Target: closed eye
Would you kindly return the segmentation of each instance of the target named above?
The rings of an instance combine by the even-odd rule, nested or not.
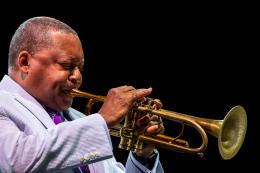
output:
[[[74,68],[77,68],[81,71],[83,71],[83,65],[78,66],[72,63],[59,63],[59,65],[65,70],[67,70],[72,71],[76,69]]]
[[[75,67],[76,66],[70,63],[59,63],[60,66],[65,70],[71,70],[69,71],[74,70]]]

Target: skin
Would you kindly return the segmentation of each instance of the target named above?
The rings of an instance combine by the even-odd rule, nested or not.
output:
[[[83,68],[84,62],[84,55],[81,43],[78,37],[72,34],[58,32],[56,31],[50,31],[50,33],[53,43],[49,48],[44,48],[40,50],[33,55],[26,51],[19,52],[16,62],[16,66],[9,75],[25,89],[29,93],[43,105],[47,106],[57,111],[62,111],[70,107],[73,101],[73,97],[69,94],[71,89],[75,88],[79,88],[82,82],[82,78],[80,70]],[[135,101],[148,95],[152,92],[152,88],[135,89],[133,86],[122,86],[120,87],[109,89],[106,99],[99,112],[103,117],[109,127],[110,127],[121,121],[130,108]],[[139,156],[148,157],[152,152],[154,148],[154,145],[148,145],[144,150],[137,153]],[[153,133],[161,131],[158,125],[154,125],[146,129],[147,133]]]

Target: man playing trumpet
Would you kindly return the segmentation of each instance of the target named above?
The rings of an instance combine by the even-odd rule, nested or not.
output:
[[[0,84],[0,125],[2,129],[0,135],[0,172],[8,173],[11,172],[23,173],[28,172],[89,172],[93,173],[116,172],[120,173],[125,172],[131,173],[152,172],[164,172],[160,163],[158,151],[151,144],[147,144],[142,151],[135,152],[130,152],[127,164],[124,166],[113,157],[112,145],[108,129],[119,122],[127,113],[136,101],[148,95],[152,92],[152,88],[142,89],[136,89],[131,86],[123,86],[110,89],[103,104],[98,113],[87,116],[70,107],[72,104],[73,98],[70,93],[72,89],[79,88],[82,81],[81,70],[84,64],[84,56],[81,42],[77,34],[72,28],[60,21],[49,17],[34,17],[21,24],[13,36],[11,41],[9,50],[8,75],[4,76]],[[145,129],[145,133],[151,134],[163,132],[163,126],[152,125]],[[142,130],[150,122],[148,121],[140,126]]]

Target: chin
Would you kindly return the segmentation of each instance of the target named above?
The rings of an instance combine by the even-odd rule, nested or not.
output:
[[[71,108],[72,102],[72,101],[68,102],[62,102],[62,104],[59,104],[59,108],[62,112],[63,111],[69,108],[70,106]]]
[[[72,106],[72,102],[69,103],[64,105],[63,106],[63,110],[67,109]]]

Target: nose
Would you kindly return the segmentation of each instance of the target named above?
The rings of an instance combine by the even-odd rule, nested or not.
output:
[[[69,81],[73,84],[75,88],[79,88],[82,82],[82,76],[80,71],[78,67],[75,67],[71,72],[68,79],[69,79]]]

